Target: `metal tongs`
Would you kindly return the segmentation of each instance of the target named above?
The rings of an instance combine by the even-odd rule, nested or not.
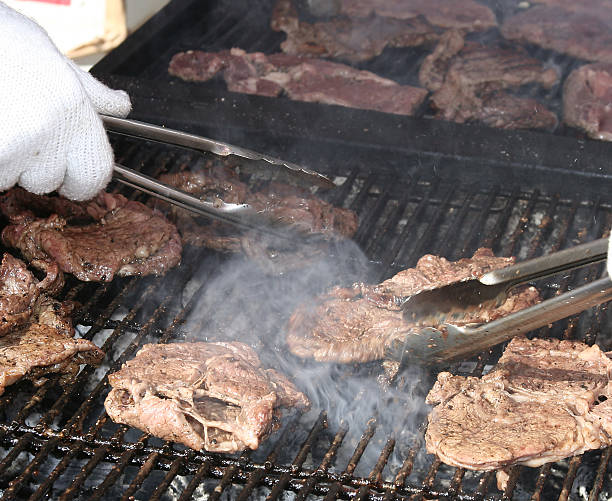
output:
[[[221,201],[209,202],[160,182],[150,177],[121,165],[115,164],[114,177],[117,181],[197,214],[209,217],[229,223],[244,229],[257,229],[282,237],[291,237],[293,232],[283,231],[278,227],[287,224],[274,218],[265,212],[258,212],[248,204],[234,204]],[[332,180],[321,174],[301,166],[243,148],[207,138],[147,123],[102,115],[101,117],[107,130],[127,135],[191,148],[223,156],[234,155],[253,160],[260,160],[271,166],[281,169],[292,176],[304,179],[310,183],[323,188],[330,188],[335,186]]]
[[[456,326],[451,322],[476,309],[495,306],[503,302],[510,290],[518,285],[606,259],[608,239],[601,239],[487,273],[478,279],[467,280],[416,294],[405,301],[402,306],[404,318],[409,322],[417,325],[417,329],[387,350],[390,357],[399,360],[416,359],[427,365],[443,363],[467,357],[519,335],[552,323],[612,299],[612,282],[608,276],[594,281],[497,320],[481,325]]]

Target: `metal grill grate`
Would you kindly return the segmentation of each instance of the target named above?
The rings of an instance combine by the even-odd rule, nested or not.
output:
[[[210,252],[186,248],[182,265],[162,278],[122,279],[106,285],[70,282],[65,296],[83,304],[78,313],[79,331],[102,347],[108,355],[102,368],[86,367],[63,387],[54,376],[37,389],[24,381],[8,388],[0,400],[0,445],[3,449],[0,464],[2,499],[225,499],[397,499],[574,499],[579,495],[594,500],[612,489],[608,468],[611,450],[595,451],[537,469],[514,467],[505,492],[495,489],[495,475],[448,467],[424,452],[414,416],[406,414],[389,421],[384,415],[370,415],[350,426],[330,420],[326,413],[334,409],[321,407],[306,415],[293,415],[256,451],[235,455],[201,453],[143,435],[139,431],[112,423],[104,412],[103,401],[109,389],[106,376],[132,357],[145,342],[170,342],[190,337],[184,324],[208,290],[219,267],[232,266],[234,262]],[[610,199],[579,195],[570,198],[522,186],[494,186],[436,178],[427,166],[403,177],[376,171],[356,160],[351,167],[334,173],[344,183],[331,195],[335,203],[358,211],[361,223],[356,239],[369,258],[372,280],[381,280],[414,263],[423,253],[432,252],[454,259],[470,254],[479,246],[491,246],[497,254],[527,258],[601,236],[612,224]],[[153,174],[200,162],[201,155],[117,138],[114,146],[122,163]],[[577,339],[611,346],[607,309],[603,307],[543,330],[539,335]],[[546,296],[597,276],[602,269],[594,266],[542,285]],[[498,348],[452,368],[453,372],[478,375],[494,363],[502,350]],[[398,391],[411,390],[414,385],[400,375],[394,384]],[[373,364],[365,369],[374,377],[381,371]],[[195,292],[188,290],[194,276],[199,277]],[[338,368],[338,374],[351,374],[356,368]],[[423,375],[423,392],[429,388]]]

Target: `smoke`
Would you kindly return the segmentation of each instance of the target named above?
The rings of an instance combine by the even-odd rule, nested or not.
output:
[[[264,365],[285,373],[311,401],[311,410],[301,418],[300,427],[307,430],[323,410],[327,414],[328,430],[332,434],[342,428],[348,429],[347,435],[337,455],[337,463],[346,465],[368,423],[377,427],[372,440],[377,446],[368,446],[360,463],[366,469],[371,468],[378,458],[381,448],[390,436],[399,440],[390,463],[391,470],[398,468],[417,435],[417,427],[423,421],[425,408],[423,394],[430,385],[423,383],[424,375],[419,368],[410,367],[402,374],[400,386],[384,384],[384,372],[380,361],[363,364],[320,363],[294,356],[288,351],[285,340],[287,322],[295,308],[336,285],[349,285],[357,281],[373,282],[380,271],[351,240],[334,243],[328,252],[308,255],[309,247],[299,249],[303,266],[288,271],[283,263],[278,273],[273,273],[269,262],[262,268],[256,260],[238,256],[223,262],[212,276],[195,275],[183,300],[193,302],[193,308],[183,327],[187,341],[240,341],[254,347]],[[201,270],[206,270],[211,264],[203,261]],[[291,262],[297,263],[295,254]]]

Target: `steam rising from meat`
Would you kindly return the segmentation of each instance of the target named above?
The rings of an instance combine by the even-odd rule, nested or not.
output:
[[[343,241],[335,244],[330,254],[315,261],[308,267],[295,272],[275,276],[263,272],[248,259],[235,257],[223,263],[212,278],[196,277],[194,286],[202,285],[200,290],[193,293],[193,307],[184,327],[187,341],[205,341],[236,340],[250,344],[257,352],[264,366],[275,368],[288,376],[310,399],[312,406],[310,413],[303,417],[307,426],[315,420],[321,411],[327,411],[330,433],[335,433],[340,426],[348,427],[346,454],[350,455],[370,419],[375,417],[382,436],[414,436],[419,421],[414,415],[424,410],[423,395],[417,395],[417,388],[428,388],[429,384],[422,384],[419,370],[411,367],[403,377],[407,382],[400,388],[379,383],[383,372],[380,362],[352,366],[320,363],[300,359],[290,354],[285,343],[287,320],[297,306],[336,284],[349,284],[357,280],[377,281],[376,270],[353,241]],[[377,447],[369,447],[367,453],[377,457],[381,449]],[[205,260],[202,264],[202,270],[209,269],[210,263]]]

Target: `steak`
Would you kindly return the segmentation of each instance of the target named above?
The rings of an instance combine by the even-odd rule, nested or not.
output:
[[[551,68],[546,69],[541,62],[528,56],[523,50],[484,46],[474,42],[465,42],[463,35],[457,31],[451,30],[444,34],[433,53],[427,57],[420,68],[419,77],[420,83],[432,91],[431,104],[438,111],[435,117],[458,122],[478,121],[487,125],[502,128],[530,128],[553,129],[557,123],[556,116],[545,107],[533,99],[521,98],[508,93],[506,89],[516,88],[530,83],[538,84],[550,89],[559,79],[557,72]]]
[[[445,372],[439,374],[437,381],[427,397],[427,402],[435,406],[430,414],[426,437],[427,451],[436,454],[446,464],[472,469],[489,470],[516,464],[535,466],[610,445],[612,441],[609,425],[610,407],[606,404],[609,393],[609,378],[612,368],[612,361],[596,346],[591,347],[579,342],[537,339],[531,340],[518,336],[510,342],[496,367],[482,378],[454,376]]]
[[[299,391],[284,376],[272,369],[264,369],[254,351],[248,346],[240,342],[218,343],[197,342],[160,345],[147,344],[116,373],[109,375],[111,390],[105,401],[106,412],[114,421],[130,425],[163,439],[182,443],[193,449],[215,452],[235,452],[247,448],[256,449],[264,438],[276,428],[281,407],[309,408],[309,400]]]
[[[431,24],[438,27],[460,29],[466,31],[481,31],[497,25],[495,14],[486,6],[472,0],[430,0],[425,2],[421,0],[340,0],[340,12],[349,16],[361,18],[374,14],[384,17],[398,19],[410,19],[421,15]]]
[[[271,26],[272,30],[285,32],[288,38],[280,44],[282,51],[287,54],[341,59],[353,62],[365,61],[379,55],[387,47],[412,47],[427,44],[439,38],[438,30],[421,17],[413,17],[405,19],[384,18],[374,14],[369,14],[360,18],[336,17],[330,20],[311,23],[300,20],[293,0],[278,0],[272,13]]]
[[[314,258],[324,255],[329,247],[328,240],[340,237],[351,237],[358,228],[358,216],[351,210],[336,207],[314,196],[306,190],[276,182],[269,183],[252,190],[244,183],[240,181],[234,169],[210,162],[204,169],[161,175],[159,181],[213,202],[220,199],[228,203],[250,203],[257,211],[267,212],[279,219],[296,225],[306,232],[320,233],[326,237],[318,242],[296,244],[288,239],[277,239],[255,232],[241,231],[230,225],[217,221],[207,222],[184,211],[170,206],[171,217],[176,224],[185,243],[196,246],[203,246],[220,252],[235,253],[242,252],[263,268],[274,272],[305,267]]]
[[[514,263],[514,258],[495,257],[490,249],[478,249],[472,258],[451,262],[438,256],[426,255],[419,260],[415,268],[404,270],[387,280],[377,285],[356,284],[349,288],[338,287],[315,299],[313,303],[300,306],[292,315],[289,321],[286,339],[290,351],[297,356],[323,361],[334,361],[342,363],[365,362],[383,358],[386,348],[395,340],[404,338],[421,328],[404,320],[401,305],[404,299],[421,291],[480,276],[489,271],[507,266]],[[500,306],[471,313],[454,323],[458,325],[488,322],[540,302],[536,288],[528,287],[510,293],[506,301]]]
[[[320,59],[280,54],[247,53],[239,48],[215,53],[196,51],[182,52],[174,55],[169,65],[169,73],[188,81],[206,81],[219,74],[223,77],[230,91],[272,97],[278,96],[283,93],[293,100],[321,103],[407,115],[412,115],[424,100],[427,94],[425,89],[400,84],[367,71],[358,70],[349,66]]]
[[[510,40],[530,43],[584,60],[606,62],[612,63],[612,26],[605,22],[606,16],[600,16],[593,12],[577,11],[573,12],[557,7],[537,6],[508,18],[501,27],[501,32],[504,37]]]
[[[10,214],[11,224],[2,231],[2,240],[6,245],[19,249],[25,258],[36,265],[42,260],[56,262],[62,271],[71,273],[82,281],[111,281],[115,276],[146,275],[150,274],[161,275],[180,261],[182,246],[176,227],[167,221],[162,214],[138,202],[129,201],[121,195],[102,193],[93,201],[78,207],[74,218],[54,213],[47,217],[35,217],[30,210]],[[86,213],[88,219],[81,224],[71,220],[83,218]],[[67,201],[68,207],[73,207],[74,202]],[[56,205],[62,202],[54,201]]]
[[[55,325],[47,325],[43,323],[31,323],[14,330],[0,338],[0,394],[4,393],[6,387],[25,377],[39,383],[47,373],[59,373],[67,375],[74,375],[78,373],[81,363],[96,364],[100,362],[104,356],[104,352],[87,339],[75,339],[64,330],[58,330]]]
[[[582,66],[572,71],[565,82],[563,96],[563,119],[567,125],[584,130],[592,138],[612,141],[612,63],[595,63]]]
[[[51,298],[45,292],[45,283],[49,277],[38,283],[22,262],[5,253],[2,264],[2,274],[4,279],[2,286],[3,321],[7,320],[2,326],[2,336],[0,340],[0,394],[4,393],[6,387],[25,377],[36,382],[42,382],[47,373],[61,373],[68,376],[78,373],[81,363],[98,364],[105,354],[90,341],[83,339],[74,339],[71,315],[74,304],[68,301],[62,303]],[[15,294],[22,296],[23,302],[7,301],[6,294],[13,285]],[[12,309],[21,311],[20,315],[6,313]],[[49,283],[55,280],[52,276]]]
[[[40,303],[46,300],[46,294],[52,294],[58,291],[63,284],[62,275],[55,264],[47,263],[39,263],[47,272],[45,279],[39,282],[27,268],[25,263],[5,252],[0,267],[0,310],[1,314],[0,327],[0,336],[5,335],[16,327],[27,322],[33,314],[36,309],[40,307]]]

